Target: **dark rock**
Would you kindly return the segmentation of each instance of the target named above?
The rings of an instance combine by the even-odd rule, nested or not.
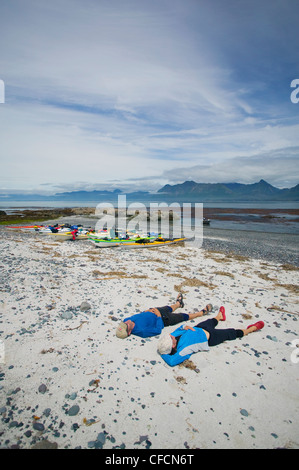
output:
[[[70,416],[74,416],[77,415],[80,409],[78,405],[74,405],[68,410],[67,414]]]
[[[46,417],[50,417],[49,416],[51,412],[51,409],[50,408],[46,408],[43,413]]]
[[[51,442],[46,439],[45,439],[41,441],[32,446],[31,449],[56,449],[58,448],[58,444],[55,442]]]
[[[44,431],[45,428],[43,424],[38,422],[34,422],[33,427],[35,430],[40,431]]]
[[[39,392],[43,394],[47,391],[47,386],[45,384],[41,384],[38,389]]]
[[[80,311],[84,312],[87,311],[91,309],[91,305],[88,302],[84,301],[81,303],[80,310]]]

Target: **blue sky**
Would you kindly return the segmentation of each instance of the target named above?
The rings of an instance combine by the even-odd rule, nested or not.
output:
[[[291,101],[291,81],[299,78],[299,2],[295,0],[110,0],[2,0],[0,4],[0,79],[5,83],[5,103],[0,104],[0,155],[1,159],[0,192],[28,191],[49,193],[81,189],[157,190],[166,183],[175,184],[190,179],[200,182],[230,182],[253,183],[262,178],[277,187],[292,187],[299,183],[299,104]]]

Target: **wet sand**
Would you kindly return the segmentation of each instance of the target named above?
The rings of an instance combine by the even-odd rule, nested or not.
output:
[[[299,209],[272,209],[238,208],[208,208],[204,207],[204,217],[211,219],[217,220],[238,221],[244,222],[253,220],[257,223],[261,222],[266,223],[278,223],[283,224],[288,222],[290,217],[292,221],[299,222]]]

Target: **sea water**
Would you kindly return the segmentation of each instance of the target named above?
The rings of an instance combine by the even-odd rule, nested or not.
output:
[[[257,214],[238,214],[243,220],[234,221],[232,220],[219,220],[215,218],[211,220],[210,227],[217,229],[238,230],[281,233],[299,234],[299,223],[293,219],[298,219],[297,216],[286,213],[275,213],[275,209],[299,209],[299,202],[293,201],[276,201],[272,202],[207,202],[203,203],[203,208],[252,209],[273,209],[272,215],[276,215],[279,217],[269,222],[262,222]],[[0,199],[0,210],[4,210],[8,215],[22,209],[37,210],[42,208],[49,209],[80,207],[92,207],[96,208],[99,203],[110,204],[117,209],[118,200],[115,196],[114,198],[104,198],[100,201],[70,201],[58,200],[52,201],[48,200],[40,201],[35,200],[29,201],[8,200]],[[153,205],[163,203],[169,206],[174,203],[173,199],[162,201],[160,196],[156,201],[154,197],[147,200],[146,199],[139,201],[131,200],[129,195],[127,195],[127,206],[134,207],[134,205],[142,204],[145,208],[149,208]],[[188,215],[184,215],[184,222],[186,226],[194,224],[194,220],[188,219]],[[191,205],[199,202],[197,201],[190,201]],[[209,230],[209,226],[204,226],[204,230]]]

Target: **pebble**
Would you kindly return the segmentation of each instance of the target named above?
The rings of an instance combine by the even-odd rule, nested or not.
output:
[[[91,448],[102,449],[103,445],[104,445],[106,440],[106,436],[104,432],[100,433],[99,433],[96,440],[90,441],[88,443],[88,448]]]
[[[91,305],[87,302],[85,301],[81,303],[80,307],[80,311],[84,312],[89,310],[91,309]]]
[[[33,428],[38,431],[44,431],[45,428],[43,424],[38,422],[34,422],[33,424]]]
[[[9,427],[12,428],[13,427],[17,427],[18,426],[18,422],[17,421],[13,421],[9,423]]]
[[[38,389],[39,392],[43,394],[47,391],[47,386],[45,384],[41,384]]]
[[[102,432],[98,434],[97,438],[97,442],[98,442],[103,445],[104,445],[106,438],[106,436],[104,432]]]
[[[67,414],[70,416],[74,416],[78,414],[80,409],[81,408],[77,405],[73,405],[68,411]]]
[[[268,335],[265,337],[275,342],[279,341],[278,340],[276,336],[272,336]]]
[[[43,439],[43,440],[37,443],[30,448],[35,449],[56,449],[58,448],[58,444],[55,442],[50,442],[49,440],[45,439]]]
[[[71,312],[65,311],[67,312],[63,312],[61,315],[61,318],[65,319],[69,320],[67,319],[71,319],[73,318],[73,314]]]

